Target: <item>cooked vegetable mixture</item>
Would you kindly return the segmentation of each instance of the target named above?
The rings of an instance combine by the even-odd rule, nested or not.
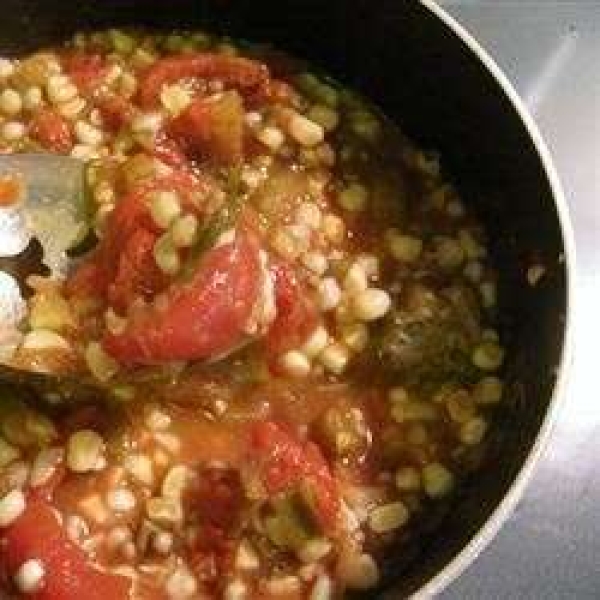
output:
[[[27,313],[4,356],[10,365],[36,371],[90,377],[106,388],[106,403],[79,403],[45,412],[4,391],[0,405],[0,588],[3,596],[50,600],[339,598],[350,590],[368,590],[380,582],[380,558],[393,540],[408,537],[481,461],[493,408],[501,399],[503,350],[492,324],[497,294],[482,230],[441,174],[437,156],[416,150],[389,121],[358,95],[273,50],[198,33],[154,34],[114,30],[77,36],[69,44],[16,60],[0,59],[0,144],[3,152],[66,153],[85,162],[92,238],[78,246],[76,266],[66,275],[31,276]]]

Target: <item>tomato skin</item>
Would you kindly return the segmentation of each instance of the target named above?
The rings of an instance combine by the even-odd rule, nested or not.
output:
[[[288,263],[278,262],[271,267],[275,282],[275,293],[277,312],[277,316],[267,335],[266,347],[272,369],[277,371],[279,358],[285,352],[299,347],[305,342],[317,325],[318,321],[318,310],[296,273],[294,268]]]
[[[52,508],[43,501],[30,501],[22,515],[9,527],[2,532],[0,548],[0,564],[7,581],[24,562],[30,559],[38,559],[44,564],[45,573],[41,590],[26,596],[34,600],[79,600],[83,597],[87,600],[128,600],[130,592],[130,582],[127,578],[101,572],[93,567],[82,550],[68,538]]]
[[[191,501],[192,509],[197,511],[205,523],[226,532],[233,530],[238,521],[244,501],[244,491],[237,471],[208,467],[201,472],[198,483],[198,489],[193,491],[194,497]]]
[[[55,111],[50,109],[42,109],[35,114],[30,125],[30,135],[44,146],[48,150],[60,153],[67,153],[73,148],[73,136],[68,121]]]
[[[302,484],[308,484],[314,497],[317,518],[323,529],[330,529],[335,526],[339,507],[339,497],[335,480],[321,451],[315,443],[299,439],[284,425],[271,421],[259,421],[253,427],[251,435],[253,451],[257,455],[263,482],[269,494],[276,494],[290,491]]]
[[[94,92],[96,88],[100,85],[104,76],[107,72],[108,68],[102,55],[93,53],[75,52],[63,55],[62,60],[63,68],[77,87],[81,93],[87,95]]]
[[[112,264],[120,255],[127,241],[133,234],[136,229],[143,228],[158,231],[151,218],[148,210],[147,201],[148,196],[153,192],[161,190],[174,191],[181,197],[184,206],[191,209],[199,210],[192,197],[194,193],[204,194],[209,190],[210,182],[197,179],[188,171],[175,171],[170,174],[143,182],[119,201],[108,219],[102,241],[101,246],[108,254],[104,257],[107,263]]]
[[[167,298],[165,310],[150,306],[141,310],[129,323],[124,332],[117,334],[107,334],[103,340],[104,349],[124,366],[155,364],[170,360],[190,360],[207,358],[230,351],[244,339],[244,328],[250,316],[259,293],[260,268],[258,240],[251,233],[239,232],[233,242],[209,250],[202,259],[190,283],[185,285],[174,285],[165,292]]]
[[[102,123],[105,128],[112,132],[117,132],[122,128],[130,123],[133,118],[135,112],[132,104],[125,98],[121,96],[116,95],[107,97],[98,100],[98,107],[102,119]]]
[[[174,140],[167,138],[165,134],[157,136],[152,152],[153,156],[165,164],[175,169],[182,171],[189,171],[191,168],[188,159],[178,143]]]
[[[144,183],[122,198],[108,218],[103,238],[91,257],[86,261],[72,274],[67,283],[67,291],[71,297],[84,297],[89,296],[108,301],[112,306],[123,312],[136,296],[149,297],[166,286],[168,281],[155,264],[152,253],[154,243],[160,234],[149,213],[147,203],[147,196],[154,191],[164,189],[178,192],[184,204],[197,210],[192,197],[193,192],[206,192],[209,184],[195,179],[190,173],[176,172]]]
[[[151,251],[154,240],[158,237],[158,233],[151,233],[152,225],[145,203],[144,194],[132,193],[119,202],[109,217],[104,237],[90,258],[81,264],[77,270],[68,278],[66,289],[71,298],[95,298],[113,303],[116,308],[123,310],[137,290],[136,286],[143,277],[143,252]]]
[[[155,229],[146,204],[146,197],[153,190],[145,185],[137,188],[120,200],[108,217],[104,230],[104,234],[98,249],[102,257],[102,262],[105,267],[117,271],[122,252],[136,231],[140,229],[149,230]],[[152,188],[161,189],[158,184]]]
[[[148,108],[153,107],[156,103],[163,85],[170,84],[182,79],[195,78],[222,80],[227,87],[233,87],[242,91],[254,91],[269,80],[269,73],[267,67],[263,64],[247,58],[208,53],[198,53],[185,56],[168,57],[157,61],[150,67],[141,83],[139,99],[142,106]]]
[[[110,304],[121,312],[125,311],[132,298],[139,296],[150,299],[159,290],[164,288],[168,281],[167,277],[157,266],[153,256],[153,249],[158,236],[155,232],[147,229],[136,229],[124,246],[118,265],[117,272],[108,288],[108,299]]]
[[[218,163],[229,165],[239,163],[243,157],[244,124],[243,115],[243,105],[239,95],[236,91],[224,93],[218,100],[196,99],[177,117],[170,124],[168,128],[169,135],[182,144],[189,154],[211,159]]]

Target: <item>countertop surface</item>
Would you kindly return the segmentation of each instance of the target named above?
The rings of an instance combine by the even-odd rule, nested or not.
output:
[[[511,80],[534,116],[551,151],[565,191],[575,233],[578,258],[575,311],[575,356],[563,404],[546,451],[515,513],[497,536],[469,569],[441,595],[445,600],[542,598],[546,600],[600,598],[600,367],[598,360],[600,337],[600,0],[531,1],[485,0],[438,0],[484,46]]]

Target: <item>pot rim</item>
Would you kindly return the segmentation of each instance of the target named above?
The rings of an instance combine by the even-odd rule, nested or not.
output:
[[[539,460],[542,455],[559,412],[566,387],[573,354],[573,336],[575,285],[575,242],[566,199],[549,151],[533,118],[512,84],[494,60],[473,36],[434,0],[419,0],[421,4],[448,27],[454,34],[479,60],[496,81],[516,111],[533,142],[551,188],[562,236],[566,269],[566,307],[562,350],[552,394],[547,411],[531,450],[507,493],[478,532],[442,570],[410,596],[414,599],[433,597],[441,592],[460,575],[473,562],[492,540],[513,512],[521,498]]]

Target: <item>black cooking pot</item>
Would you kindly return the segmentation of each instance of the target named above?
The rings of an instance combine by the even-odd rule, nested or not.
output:
[[[501,409],[486,466],[467,483],[448,510],[434,516],[415,541],[401,545],[390,552],[380,593],[383,598],[435,594],[464,568],[492,536],[514,506],[547,431],[555,391],[562,380],[567,349],[568,273],[573,250],[562,196],[539,135],[507,82],[470,37],[428,0],[276,0],[77,0],[72,2],[49,0],[3,0],[0,27],[0,53],[18,54],[61,39],[78,30],[132,24],[164,28],[200,26],[236,37],[268,42],[308,60],[345,83],[358,88],[383,108],[421,147],[440,150],[447,174],[486,225],[499,273],[500,326],[508,357],[505,374],[508,383],[507,400]],[[533,286],[525,275],[532,264],[545,266],[545,275]]]

